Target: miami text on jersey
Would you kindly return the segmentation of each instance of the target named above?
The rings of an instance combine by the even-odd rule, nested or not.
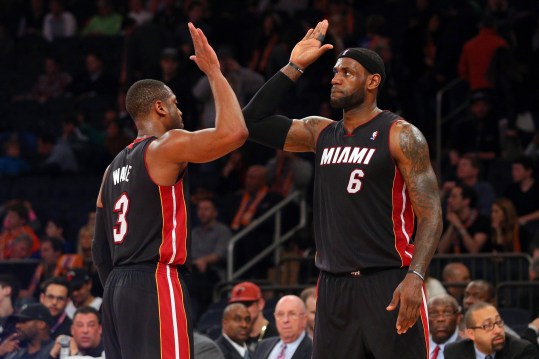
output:
[[[121,166],[123,167],[113,170],[113,179],[114,185],[116,185],[121,182],[129,182],[129,179],[130,171],[132,167],[131,165]]]
[[[376,150],[377,149],[369,148],[353,147],[348,146],[344,147],[332,147],[323,149],[323,153],[321,157],[321,161],[320,165],[336,164],[343,163],[350,163],[363,164],[367,165],[370,161],[372,157]]]

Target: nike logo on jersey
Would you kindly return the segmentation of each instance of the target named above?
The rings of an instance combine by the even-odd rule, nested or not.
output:
[[[121,182],[129,182],[129,179],[130,171],[132,167],[131,165],[125,165],[127,166],[123,166],[120,168],[113,170],[113,180],[115,186]]]
[[[350,163],[363,164],[367,165],[370,161],[376,150],[377,149],[369,148],[353,147],[347,146],[345,147],[338,147],[324,148],[321,159],[320,165],[336,164],[343,163]]]

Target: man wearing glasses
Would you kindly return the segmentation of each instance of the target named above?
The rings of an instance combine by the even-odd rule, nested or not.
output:
[[[67,281],[60,277],[52,277],[43,284],[42,291],[40,297],[40,301],[49,311],[53,319],[50,330],[51,330],[51,338],[55,339],[60,335],[71,335],[71,328],[72,320],[67,316],[66,309],[69,299],[69,289]]]
[[[447,345],[444,351],[445,359],[535,359],[539,358],[539,352],[535,346],[527,341],[516,338],[510,335],[505,335],[504,323],[495,307],[491,304],[483,302],[478,302],[470,307],[466,313],[464,318],[466,326],[466,334],[469,339]]]
[[[430,333],[429,359],[444,359],[444,347],[448,344],[457,341],[461,339],[457,328],[462,316],[459,305],[454,297],[448,294],[440,294],[429,299],[427,306],[428,308],[429,329]]]
[[[276,322],[277,329],[279,333],[279,337],[269,338],[262,341],[258,346],[253,359],[310,359],[312,356],[312,341],[306,333],[305,328],[307,320],[305,305],[301,299],[294,295],[286,295],[279,300],[276,306],[274,315]]]

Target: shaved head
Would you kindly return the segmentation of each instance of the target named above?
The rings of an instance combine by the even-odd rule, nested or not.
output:
[[[126,109],[134,120],[137,121],[142,117],[149,113],[155,101],[166,101],[169,97],[173,95],[172,91],[163,82],[149,79],[145,79],[136,82],[128,89],[126,96]]]

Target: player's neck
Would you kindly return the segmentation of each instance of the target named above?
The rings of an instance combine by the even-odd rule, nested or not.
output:
[[[351,131],[357,127],[366,123],[371,120],[383,111],[377,107],[375,102],[369,105],[363,104],[354,108],[343,111],[344,124],[347,129]]]

